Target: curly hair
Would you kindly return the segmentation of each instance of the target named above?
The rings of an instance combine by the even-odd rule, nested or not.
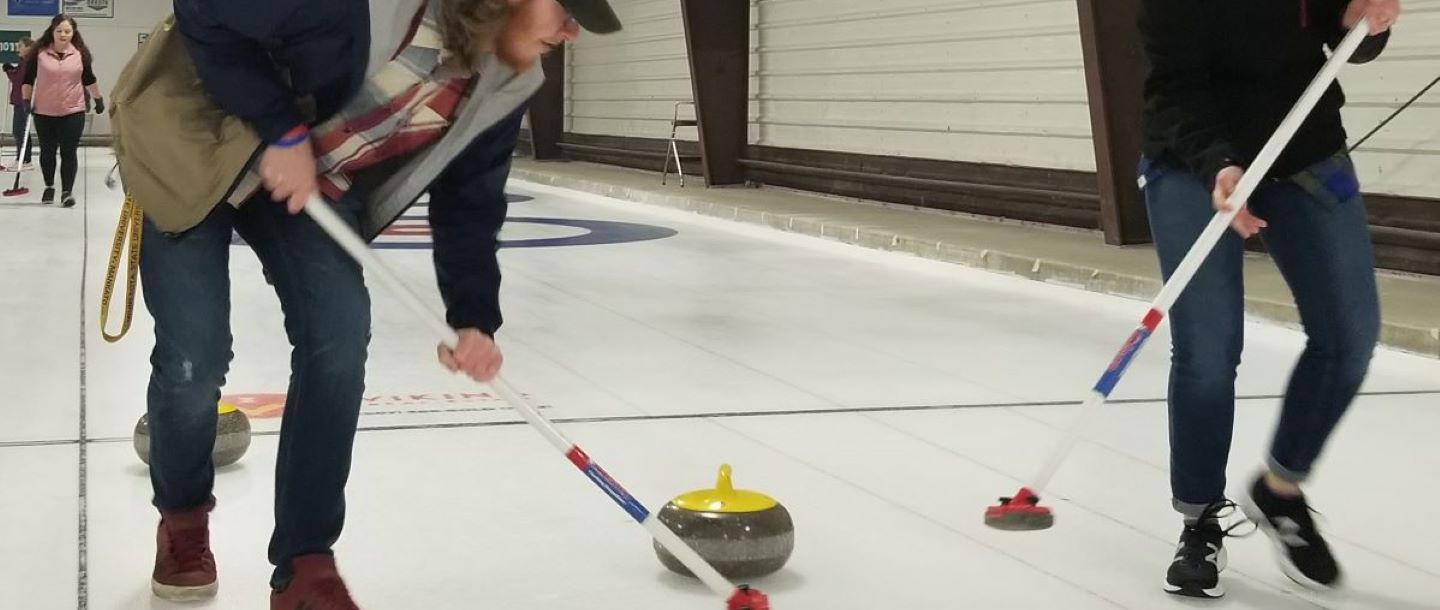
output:
[[[508,22],[512,12],[509,0],[442,0],[440,26],[445,49],[463,61],[466,66],[477,66],[486,54],[491,52],[495,41]]]

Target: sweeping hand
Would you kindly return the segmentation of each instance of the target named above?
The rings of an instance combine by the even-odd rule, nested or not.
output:
[[[443,344],[438,347],[438,358],[442,365],[452,372],[463,372],[476,381],[487,382],[493,379],[498,373],[503,361],[503,355],[491,337],[473,328],[458,330],[459,339],[456,348],[452,350]]]
[[[1238,166],[1230,166],[1221,170],[1216,178],[1214,190],[1212,194],[1214,208],[1218,211],[1229,211],[1231,207],[1229,200],[1234,193],[1244,175],[1244,169]],[[1231,225],[1232,229],[1243,238],[1247,239],[1257,234],[1268,225],[1264,220],[1251,214],[1248,207],[1242,209],[1232,220]]]
[[[1370,23],[1370,35],[1377,35],[1386,31],[1395,23],[1401,11],[1400,0],[1352,0],[1342,18],[1342,24],[1347,30],[1353,27],[1362,16],[1368,16]]]
[[[272,199],[278,202],[287,201],[288,212],[297,215],[317,188],[315,159],[310,141],[307,139],[290,147],[268,146],[262,154],[259,166],[260,174],[265,186],[271,193]]]

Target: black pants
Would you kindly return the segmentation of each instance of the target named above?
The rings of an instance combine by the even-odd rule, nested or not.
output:
[[[36,143],[33,138],[27,142],[24,137],[28,126],[27,122],[30,112],[29,103],[23,101],[18,104],[12,104],[13,116],[12,124],[13,134],[17,147],[24,146],[22,163],[30,163],[32,158],[32,151]]]
[[[54,186],[55,160],[57,149],[60,157],[62,192],[70,192],[74,185],[78,171],[78,146],[85,127],[85,112],[80,112],[61,117],[52,117],[38,114],[34,114],[34,121],[40,144],[40,159],[43,178],[48,189]]]

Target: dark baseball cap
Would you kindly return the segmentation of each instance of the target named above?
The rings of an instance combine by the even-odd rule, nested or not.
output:
[[[591,32],[598,34],[608,34],[616,32],[622,29],[622,24],[610,6],[607,0],[559,0],[560,4],[566,8],[580,26]]]

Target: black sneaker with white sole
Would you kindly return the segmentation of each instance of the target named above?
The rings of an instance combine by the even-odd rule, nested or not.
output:
[[[1304,498],[1284,498],[1271,491],[1261,474],[1254,481],[1242,507],[1249,519],[1255,522],[1277,547],[1277,555],[1282,571],[1297,584],[1314,589],[1331,589],[1339,584],[1341,571],[1327,544],[1316,527],[1311,515],[1312,510]]]
[[[1235,512],[1236,505],[1228,500],[1209,505],[1194,524],[1186,524],[1181,534],[1174,559],[1166,575],[1165,591],[1175,595],[1199,598],[1220,598],[1226,593],[1220,581],[1220,573],[1225,570],[1227,563],[1227,552],[1224,545],[1224,538],[1236,535],[1231,533],[1244,522],[1237,523],[1227,528],[1221,525],[1221,519]]]

